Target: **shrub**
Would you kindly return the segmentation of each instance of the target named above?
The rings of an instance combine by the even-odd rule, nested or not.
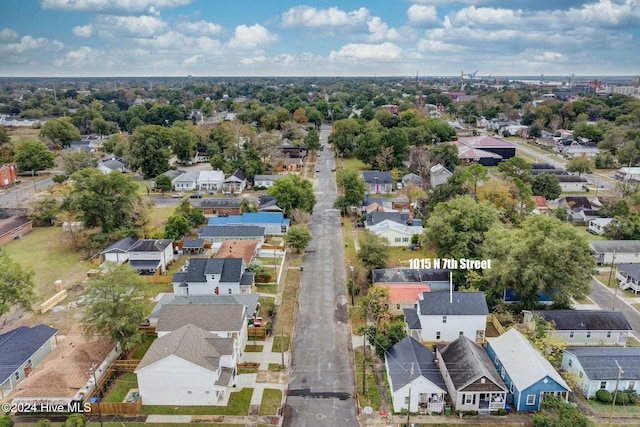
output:
[[[5,416],[0,417],[0,427],[13,427],[14,423],[12,419],[12,418],[7,415],[3,415]]]
[[[68,176],[64,175],[55,175],[52,179],[53,182],[59,184],[67,180],[68,178]]]
[[[628,405],[630,402],[630,398],[628,394],[623,392],[619,390],[616,395],[616,399],[615,404],[618,405]]]
[[[51,423],[52,422],[48,419],[41,419],[36,423],[36,427],[50,427]]]
[[[599,402],[606,403],[610,403],[612,399],[612,396],[610,392],[606,390],[598,390],[596,393],[596,398]]]
[[[83,414],[71,414],[67,419],[64,424],[64,427],[84,427],[86,423],[86,422],[85,418]]]
[[[501,415],[499,416],[507,415],[507,413],[506,409],[502,408],[500,408],[500,410],[499,408],[497,412],[496,410],[496,415]]]

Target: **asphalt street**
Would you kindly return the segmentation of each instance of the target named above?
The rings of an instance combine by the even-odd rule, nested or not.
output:
[[[614,290],[608,288],[593,278],[590,285],[591,287],[590,299],[604,310],[613,311],[622,311],[632,328],[636,339],[640,340],[640,313],[624,301],[621,296],[624,291],[618,290],[617,296]],[[614,275],[612,278],[612,283],[618,283]]]
[[[346,295],[343,247],[339,212],[333,208],[336,192],[333,154],[329,149],[327,139],[330,129],[324,126],[321,131],[321,141],[325,149],[319,153],[314,183],[317,202],[312,217],[313,221],[309,228],[313,236],[313,240],[305,252],[303,273],[300,286],[292,347],[292,362],[285,411],[284,426],[307,427],[338,426],[358,426],[354,394],[355,382],[352,358],[351,335],[348,312],[348,300]]]

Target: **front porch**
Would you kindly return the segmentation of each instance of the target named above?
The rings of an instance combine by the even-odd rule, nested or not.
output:
[[[636,295],[640,290],[640,280],[622,271],[618,271],[616,274],[616,278],[619,282],[620,289],[624,290],[631,289]]]
[[[420,413],[426,413],[430,414],[435,413],[439,414],[443,413],[446,402],[445,401],[444,395],[440,395],[428,393],[420,393],[419,398],[418,405]]]

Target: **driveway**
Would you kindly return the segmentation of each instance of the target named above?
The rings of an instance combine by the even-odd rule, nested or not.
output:
[[[325,149],[319,153],[318,168],[314,181],[317,202],[312,216],[313,221],[309,228],[313,236],[313,240],[305,252],[303,273],[300,285],[292,346],[292,361],[285,409],[284,426],[304,427],[341,426],[358,426],[354,394],[355,382],[347,299],[345,288],[345,276],[339,212],[332,207],[336,196],[335,174],[330,170],[334,166],[333,155],[326,142],[330,129],[324,126],[321,130],[321,141]]]

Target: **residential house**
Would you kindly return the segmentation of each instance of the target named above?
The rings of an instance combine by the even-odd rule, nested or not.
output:
[[[446,346],[436,346],[436,353],[437,363],[454,407],[458,411],[477,411],[484,414],[505,409],[507,389],[503,381],[485,350],[466,336],[461,336]]]
[[[491,152],[468,146],[457,141],[451,143],[457,147],[459,160],[461,165],[465,165],[477,163],[486,166],[497,166],[503,159],[501,155]]]
[[[199,173],[195,171],[189,171],[182,174],[176,178],[173,182],[175,191],[194,191],[198,189],[198,181]]]
[[[269,188],[279,179],[286,177],[286,175],[254,175],[254,187],[260,187]]]
[[[140,395],[146,405],[189,406],[206,406],[210,405],[225,406],[235,381],[238,353],[234,350],[234,338],[222,338],[191,324],[187,324],[155,340],[149,348],[135,370]]]
[[[556,139],[555,149],[553,150],[564,155],[568,158],[579,157],[596,157],[600,152],[596,143],[585,139],[580,138],[574,140],[573,137],[563,137]]]
[[[585,397],[594,398],[598,390],[606,390],[612,393],[616,392],[616,386],[619,391],[632,389],[640,394],[640,348],[628,347],[569,347],[564,350],[561,366],[564,371],[572,374]]]
[[[194,155],[192,159],[192,163],[194,164],[203,163],[208,163],[210,159],[209,158],[207,154],[207,150],[209,150],[205,147],[197,147],[194,151]]]
[[[516,411],[536,411],[540,410],[544,396],[552,395],[561,397],[564,401],[568,400],[570,388],[550,363],[542,356],[538,350],[531,345],[528,339],[515,329],[510,329],[499,337],[487,338],[487,352],[508,389],[507,402],[512,405]]]
[[[383,199],[378,197],[367,197],[363,204],[361,213],[367,215],[374,212],[385,212],[385,209]]]
[[[612,218],[597,218],[589,220],[588,231],[591,233],[597,235],[602,235],[604,232],[604,228],[610,223],[615,220]]]
[[[281,150],[283,154],[286,158],[292,158],[303,159],[307,154],[307,150],[303,147],[295,146],[291,140],[285,137],[281,145]]]
[[[371,194],[391,193],[393,190],[393,182],[392,177],[390,172],[372,171],[362,171],[362,177],[366,184],[368,193]]]
[[[242,357],[248,338],[247,332],[248,322],[248,307],[243,304],[192,304],[164,304],[159,311],[156,332],[160,338],[186,325],[191,324],[222,338],[232,338],[234,351],[238,358]]]
[[[437,268],[417,269],[402,267],[393,267],[391,268],[376,269],[372,270],[372,278],[373,284],[396,284],[400,285],[409,284],[424,285],[428,286],[431,291],[448,291],[450,288],[450,270]],[[415,306],[415,303],[418,299],[417,297],[413,302]]]
[[[131,237],[125,237],[112,244],[100,253],[101,256],[105,262],[111,262],[121,265],[129,260],[129,254],[128,250],[138,239]]]
[[[413,236],[420,236],[424,231],[423,226],[411,226],[404,223],[398,223],[392,220],[387,219],[374,225],[367,227],[368,231],[377,236],[386,239],[389,245],[389,246],[400,247],[406,247],[411,246]]]
[[[425,292],[432,292],[428,285],[419,283],[399,284],[378,283],[376,286],[386,289],[388,293],[388,301],[389,305],[388,310],[390,314],[396,316],[403,315],[405,309],[411,309],[415,308],[416,302],[421,294]]]
[[[169,177],[171,179],[172,189],[175,189],[176,185],[176,180],[185,173],[184,171],[171,169],[163,173],[162,175]],[[156,186],[156,182],[154,181],[153,185]]]
[[[210,216],[219,215],[221,216],[238,215],[242,214],[242,203],[244,199],[240,198],[233,198],[229,197],[221,198],[215,197],[217,198],[210,198],[200,199],[199,206],[202,209],[205,216]]]
[[[235,225],[236,226],[228,225],[226,226],[202,226],[198,231],[198,238],[204,239],[205,243],[216,245],[218,245],[227,240],[258,240],[262,244],[265,239],[266,231],[264,227],[257,226]]]
[[[409,202],[409,200],[405,197],[400,197],[392,199],[391,200],[391,209],[395,211],[399,211],[405,213],[409,213],[412,211],[413,207]]]
[[[282,213],[285,211],[277,205],[277,201],[274,196],[263,195],[258,197],[259,203],[258,208],[258,212],[271,212]]]
[[[563,197],[558,200],[558,208],[567,208],[567,219],[574,221],[584,222],[588,223],[589,220],[594,219],[598,217],[597,209],[592,204],[588,198],[584,196],[566,196],[568,197]]]
[[[255,213],[251,212],[246,212],[239,215],[233,215],[225,217],[213,217],[209,218],[208,223],[209,226],[226,226],[235,225],[264,227],[267,235],[285,235],[287,232],[290,225],[290,220],[285,218],[282,213],[259,212]]]
[[[523,311],[525,324],[530,322],[534,316],[539,315],[548,322],[553,322],[552,336],[564,342],[569,346],[626,346],[627,338],[632,329],[623,312],[599,310],[536,310],[534,311]]]
[[[423,179],[419,176],[418,175],[413,173],[410,173],[403,176],[402,175],[401,181],[403,185],[403,187],[405,187],[410,184],[413,184],[420,188],[423,188],[424,184]]]
[[[636,181],[640,181],[640,167],[621,167],[615,174],[615,179],[618,180],[628,181],[631,180]]]
[[[168,266],[174,261],[174,255],[173,240],[169,239],[139,239],[128,249],[129,265],[141,275],[153,275],[162,274],[167,271]]]
[[[98,170],[104,174],[109,174],[116,171],[119,172],[125,172],[125,166],[120,160],[116,159],[109,159],[98,164]]]
[[[395,344],[385,352],[385,365],[388,381],[392,396],[393,411],[397,413],[401,411],[439,413],[443,412],[445,401],[446,387],[436,365],[433,353],[419,342],[410,337],[406,337]]]
[[[618,264],[617,267],[616,278],[619,282],[620,289],[625,290],[629,289],[636,294],[640,291],[640,264]]]
[[[409,213],[393,212],[384,212],[374,211],[367,214],[365,221],[365,228],[367,229],[373,226],[378,225],[385,221],[391,221],[400,224],[406,224],[410,221],[411,217]]]
[[[22,326],[0,335],[0,399],[3,399],[16,388],[17,384],[30,375],[35,367],[56,347],[56,335],[58,330],[43,324],[32,327]]]
[[[640,263],[640,240],[590,240],[589,243],[596,261],[597,265],[626,264],[631,264]]]
[[[421,325],[421,341],[430,342],[451,342],[461,336],[466,336],[477,342],[484,342],[487,317],[489,313],[484,294],[483,292],[433,292],[421,294],[415,309]]]
[[[259,241],[257,240],[225,240],[219,248],[214,256],[215,259],[232,258],[241,258],[246,266],[253,264],[257,256]]]
[[[185,255],[202,255],[205,251],[204,243],[204,239],[192,239],[184,238],[182,246],[182,253]]]
[[[7,218],[0,219],[0,247],[16,239],[20,239],[33,230],[33,221],[24,216],[15,216]]]
[[[235,170],[230,176],[225,179],[223,183],[223,187],[224,191],[229,191],[235,194],[239,194],[243,192],[246,187],[247,183],[247,177],[245,173],[240,170]]]
[[[245,271],[246,267],[242,258],[191,258],[183,271],[176,272],[172,279],[173,289],[174,295],[209,295],[250,293],[254,282],[254,272]]]
[[[14,164],[5,164],[0,166],[0,189],[4,189],[10,187],[14,185],[18,179],[17,174],[17,166]]]
[[[575,192],[584,191],[588,184],[588,180],[583,177],[576,175],[557,175],[561,188],[563,192]]]
[[[439,163],[430,168],[430,183],[432,188],[445,183],[454,174]]]
[[[225,181],[224,172],[220,170],[214,170],[210,171],[206,170],[204,171],[200,171],[197,180],[196,185],[196,189],[200,190],[213,192],[217,192],[222,190],[224,181]]]
[[[535,207],[533,213],[539,214],[543,214],[548,212],[549,210],[548,202],[544,196],[532,196],[532,199],[534,203]]]

